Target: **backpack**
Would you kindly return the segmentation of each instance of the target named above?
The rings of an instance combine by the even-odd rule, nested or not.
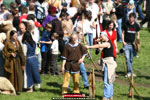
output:
[[[46,16],[45,14],[45,10],[44,7],[36,5],[35,6],[35,16],[38,22],[40,22],[42,25],[42,23]]]

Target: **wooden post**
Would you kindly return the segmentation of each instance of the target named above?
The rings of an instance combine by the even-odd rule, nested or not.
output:
[[[89,76],[89,97],[95,97],[95,90],[96,86],[95,81],[95,75],[94,70],[93,68]]]
[[[132,86],[131,90],[132,88],[131,93],[132,91],[132,100],[134,100],[134,90]],[[131,80],[134,85],[133,76],[133,71],[131,74]]]

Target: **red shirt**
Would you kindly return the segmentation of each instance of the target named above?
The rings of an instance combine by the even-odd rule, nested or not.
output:
[[[115,30],[112,31],[112,35],[110,35],[107,29],[105,30],[109,39],[110,40],[111,40],[113,46],[113,50],[114,58],[118,57],[117,56],[115,42],[113,42],[117,39],[116,38],[117,35]],[[103,52],[101,52],[101,58],[103,58]]]
[[[23,19],[27,19],[28,14],[27,16],[27,14],[23,14],[23,15],[19,17],[20,23],[21,23]]]
[[[106,32],[108,36],[109,40],[111,40],[113,47],[113,52],[115,59],[117,57],[116,54],[117,56],[115,43],[114,41],[116,40],[116,35],[117,35],[115,30],[112,31],[112,35],[111,36],[106,28]]]
[[[43,26],[39,23],[40,22],[35,21],[34,22],[35,26],[39,28]]]

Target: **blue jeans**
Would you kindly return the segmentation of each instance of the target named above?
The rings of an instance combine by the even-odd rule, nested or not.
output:
[[[118,41],[121,42],[122,42],[122,18],[121,18],[117,20],[118,26],[117,30],[118,32]]]
[[[91,46],[93,45],[93,33],[86,33],[85,37],[88,45]],[[91,52],[89,48],[89,52],[91,56]]]
[[[125,45],[123,49],[124,49],[124,53],[125,55],[127,68],[127,72],[130,73],[132,72],[133,58],[133,46],[131,45]]]
[[[83,80],[84,87],[88,87],[89,85],[87,77],[87,75],[86,71],[83,61],[80,65],[80,71],[82,78],[82,82]],[[68,88],[70,91],[70,81],[69,79],[69,84]]]
[[[39,53],[36,55],[38,60],[38,66],[40,70],[42,66],[41,61],[42,61],[41,57],[41,53]]]
[[[80,70],[82,78],[83,84],[84,82],[84,87],[88,87],[89,86],[87,76],[86,70],[83,62],[82,64],[81,62],[80,66]]]
[[[142,1],[140,0],[139,3],[135,2],[135,6],[140,18],[143,20],[145,17],[142,12],[141,7],[141,5]]]
[[[93,44],[93,33],[86,33],[86,40],[88,44],[88,45],[92,46]]]
[[[104,70],[104,97],[108,99],[112,97],[113,97],[113,84],[111,84],[113,83],[109,84],[108,79],[108,70],[107,65],[105,65]]]

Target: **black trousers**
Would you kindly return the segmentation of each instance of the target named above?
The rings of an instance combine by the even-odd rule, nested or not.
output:
[[[49,69],[50,61],[50,51],[48,52],[41,52],[42,58],[42,73],[46,73],[44,74],[48,73]]]
[[[58,74],[59,73],[58,69],[57,64],[58,55],[56,54],[51,54],[50,59],[50,64],[51,74]]]
[[[142,21],[140,24],[146,24],[144,23],[148,22],[148,24],[147,28],[150,28],[150,14],[146,14],[146,16]]]
[[[61,54],[62,55],[65,45],[65,43],[62,37],[59,37],[58,41],[59,43],[59,50]]]

